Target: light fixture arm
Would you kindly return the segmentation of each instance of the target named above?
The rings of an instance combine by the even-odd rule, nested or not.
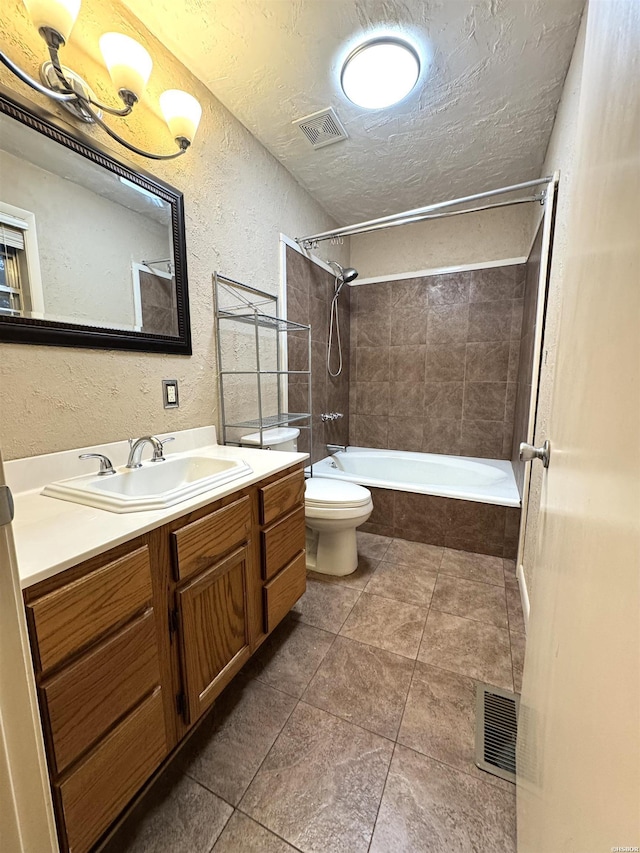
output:
[[[91,115],[94,121],[113,139],[135,154],[156,160],[165,160],[174,159],[185,153],[191,143],[185,138],[180,138],[176,140],[179,146],[179,151],[169,154],[157,154],[146,151],[137,147],[120,136],[107,125],[91,107],[91,103],[85,99],[81,99],[85,108]]]
[[[88,102],[101,111],[106,112],[112,115],[122,117],[128,116],[132,111],[138,99],[132,92],[121,91],[120,95],[125,104],[124,108],[117,108],[106,105],[93,99],[89,94],[85,93],[80,94],[66,77],[59,58],[59,50],[57,45],[53,43],[45,36],[47,42],[51,64],[55,72],[57,78],[63,88],[63,93],[70,93],[75,96],[78,100],[82,99]],[[56,91],[52,89],[46,91]]]
[[[0,50],[0,61],[20,79],[37,92],[59,102],[70,102],[77,99],[76,93],[72,91],[57,92],[40,83],[17,66],[4,52]]]

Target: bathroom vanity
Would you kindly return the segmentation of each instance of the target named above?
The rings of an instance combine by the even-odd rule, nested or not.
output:
[[[242,453],[261,463],[253,465],[253,476],[226,487],[224,497],[175,507],[168,513],[137,513],[144,532],[25,587],[23,591],[61,850],[79,853],[90,850],[150,778],[174,752],[215,699],[302,595],[306,583],[303,455],[250,450]],[[136,525],[135,512],[125,517],[33,494],[28,501],[55,515],[55,523],[85,517],[87,525]],[[85,537],[88,533],[70,527],[63,535]]]

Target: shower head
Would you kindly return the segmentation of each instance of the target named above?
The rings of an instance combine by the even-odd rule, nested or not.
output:
[[[329,261],[329,264],[338,270],[338,274],[337,276],[340,280],[341,287],[344,283],[349,283],[357,278],[358,274],[357,270],[353,268],[344,268],[338,263],[334,261]]]

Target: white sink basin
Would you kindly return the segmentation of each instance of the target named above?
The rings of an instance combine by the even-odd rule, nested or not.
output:
[[[82,476],[55,482],[46,486],[41,494],[118,513],[164,509],[250,473],[252,469],[244,461],[204,456],[185,456],[147,463],[137,469],[120,468],[115,474]]]

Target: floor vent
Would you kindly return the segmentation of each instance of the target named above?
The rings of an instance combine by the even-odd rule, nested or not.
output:
[[[301,131],[314,148],[320,148],[347,139],[348,135],[345,129],[333,108],[330,107],[293,122]]]
[[[516,762],[516,746],[519,705],[519,696],[511,692],[486,684],[478,684],[476,702],[476,764],[479,768],[508,781],[515,782]]]

